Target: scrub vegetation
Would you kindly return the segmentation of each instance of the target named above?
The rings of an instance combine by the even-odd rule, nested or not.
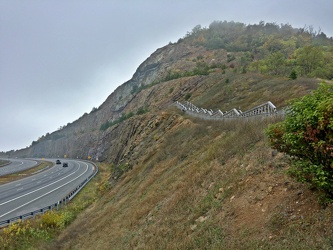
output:
[[[97,144],[103,154],[102,170],[68,207],[41,216],[37,219],[11,226],[1,232],[1,243],[8,249],[236,249],[333,249],[332,204],[332,104],[333,40],[320,31],[314,31],[312,27],[296,29],[288,25],[261,22],[252,26],[240,23],[215,21],[206,28],[196,26],[175,44],[170,44],[158,50],[146,63],[152,62],[154,71],[140,71],[140,79],[146,79],[146,83],[126,90],[130,98],[116,120],[106,122],[101,118]],[[243,119],[233,119],[218,121],[207,121],[192,117],[171,105],[175,100],[191,102],[199,107],[225,111],[234,108],[246,110],[268,101],[276,105],[281,115]],[[163,67],[163,60],[169,55],[176,55],[179,60],[166,61],[167,67]],[[100,108],[93,115],[104,114]]]
[[[318,201],[320,194],[310,190],[306,185],[294,181],[286,173],[290,168],[290,157],[270,149],[263,131],[269,125],[282,120],[278,117],[247,121],[231,120],[223,122],[205,121],[188,117],[183,118],[180,113],[178,127],[169,131],[157,148],[141,158],[140,163],[123,173],[116,181],[112,178],[103,184],[103,190],[107,190],[102,199],[98,200],[65,230],[49,249],[57,248],[66,249],[134,249],[256,249],[260,248],[271,249],[331,249],[333,228],[329,226],[333,212],[331,205],[323,208]]]
[[[210,50],[224,49],[230,52],[243,52],[240,63],[243,68],[267,74],[279,76],[291,76],[292,80],[299,76],[318,77],[326,79],[333,79],[333,40],[328,38],[321,30],[315,31],[312,26],[306,26],[301,29],[296,29],[288,24],[281,24],[260,22],[259,24],[247,25],[237,22],[216,21],[210,24],[208,28],[202,28],[199,24],[180,41],[194,45],[203,46]],[[229,53],[228,62],[234,61],[235,57]]]
[[[333,166],[333,85],[322,84],[313,93],[291,101],[284,121],[270,126],[266,131],[272,147],[293,157],[292,160],[292,167],[289,172],[300,181],[310,183],[312,187],[322,191],[326,197],[326,202],[331,202],[333,197],[333,174],[332,170]]]

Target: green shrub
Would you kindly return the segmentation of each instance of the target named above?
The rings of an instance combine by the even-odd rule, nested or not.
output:
[[[74,220],[74,215],[72,212],[68,211],[63,211],[62,213],[51,211],[48,212],[42,215],[41,220],[41,221],[43,228],[48,228],[63,229]]]
[[[128,119],[134,115],[133,111],[128,113],[122,114],[122,116],[117,119],[113,121],[107,121],[100,126],[100,130],[104,131],[110,127],[114,125],[122,122]]]
[[[289,78],[293,80],[296,80],[297,78],[297,72],[295,70],[291,70],[293,71],[291,72]]]
[[[107,121],[100,126],[100,130],[104,131],[111,126],[110,124],[112,123],[109,121]]]
[[[122,164],[114,165],[112,168],[112,172],[111,170],[112,174],[111,172],[113,178],[116,179],[117,179],[125,173],[132,169],[132,166],[127,163],[120,163]]]
[[[333,85],[323,83],[313,93],[289,102],[290,106],[286,113],[285,121],[279,123],[270,125],[265,131],[270,143],[272,147],[293,157],[293,165],[289,172],[300,181],[309,183],[314,187],[333,197]]]
[[[191,96],[191,93],[187,93],[184,98],[186,99],[184,100],[189,100]]]
[[[193,71],[193,75],[207,75],[209,74],[209,70],[210,68],[208,64],[204,62],[197,62],[196,67]]]
[[[141,107],[137,110],[136,114],[139,115],[147,113],[149,111],[148,107]]]

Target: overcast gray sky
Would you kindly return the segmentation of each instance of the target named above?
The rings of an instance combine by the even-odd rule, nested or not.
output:
[[[39,137],[77,119],[86,112],[89,113],[93,107],[97,107],[120,85],[131,78],[138,66],[157,49],[171,42],[175,42],[198,24],[206,28],[213,20],[242,22],[246,24],[254,24],[260,21],[282,23],[288,23],[297,28],[312,25],[316,30],[320,29],[329,36],[333,36],[333,0],[240,0],[236,1],[222,0],[79,0],[0,0],[0,151],[24,148]]]

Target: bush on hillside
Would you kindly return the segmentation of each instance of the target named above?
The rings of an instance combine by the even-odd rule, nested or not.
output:
[[[313,77],[332,80],[333,76],[333,39],[328,37],[320,31],[315,31],[311,26],[298,29],[286,24],[266,23],[262,21],[258,24],[248,25],[239,22],[215,21],[210,24],[208,28],[204,28],[197,26],[182,39],[179,42],[187,43],[196,46],[203,46],[209,50],[223,49],[228,52],[226,59],[228,63],[235,61],[235,66],[239,63],[243,66],[249,65],[252,70],[266,74],[270,74],[284,76],[289,76],[292,70],[296,70],[297,76]],[[203,76],[209,72],[201,69],[195,73]],[[239,61],[235,53],[231,54],[230,52],[244,52]],[[204,57],[198,57],[197,61]]]
[[[286,113],[285,120],[276,124],[272,124],[266,129],[266,133],[269,139],[271,146],[281,152],[286,153],[292,157],[292,164],[291,172],[298,180],[309,183],[314,187],[324,192],[333,198],[333,85],[322,83],[317,90],[312,93],[301,98],[296,99],[290,102],[290,106]]]
[[[132,117],[135,114],[132,112],[127,113],[122,114],[122,116],[117,119],[113,121],[107,121],[100,126],[100,130],[103,131],[107,130],[110,127],[114,125],[122,122]]]

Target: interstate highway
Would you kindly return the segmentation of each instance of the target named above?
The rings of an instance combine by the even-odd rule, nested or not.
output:
[[[29,169],[37,165],[39,163],[35,160],[25,159],[3,159],[10,161],[10,164],[0,167],[0,176],[2,176]]]
[[[90,163],[78,160],[66,160],[64,161],[68,162],[68,167],[65,167],[61,164],[56,164],[47,170],[26,178],[2,185],[0,185],[0,221],[8,220],[8,219],[43,208],[57,202],[67,195],[71,191],[91,175],[94,171],[95,167]],[[55,162],[55,159],[47,159],[45,160]]]

